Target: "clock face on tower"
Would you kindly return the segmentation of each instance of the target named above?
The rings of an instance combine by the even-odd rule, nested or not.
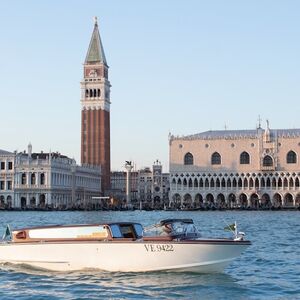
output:
[[[88,76],[91,77],[97,77],[97,71],[95,69],[91,69]]]

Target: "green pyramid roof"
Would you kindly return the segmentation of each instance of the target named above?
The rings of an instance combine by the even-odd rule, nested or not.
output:
[[[94,31],[93,29],[92,37],[90,42],[89,47],[85,61],[85,63],[94,63],[99,62],[104,64],[107,65],[107,64],[103,48],[99,32],[98,27],[97,20],[95,20]]]

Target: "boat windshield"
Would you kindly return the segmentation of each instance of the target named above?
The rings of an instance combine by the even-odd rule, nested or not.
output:
[[[170,236],[174,238],[187,239],[195,238],[200,237],[199,231],[197,229],[192,220],[179,219],[175,219],[173,220],[164,220],[159,223],[154,225],[147,228],[145,228],[144,233],[145,236]]]
[[[110,225],[111,233],[113,238],[132,238],[137,239],[142,237],[143,229],[141,224],[136,223],[130,224],[132,223],[121,223],[119,224],[112,224]]]

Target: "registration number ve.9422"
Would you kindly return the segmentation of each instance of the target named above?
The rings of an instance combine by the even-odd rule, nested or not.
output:
[[[174,246],[169,244],[144,244],[145,250],[148,252],[173,252],[174,250]]]

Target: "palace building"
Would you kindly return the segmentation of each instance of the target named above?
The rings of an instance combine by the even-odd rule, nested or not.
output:
[[[198,207],[205,206],[230,208],[231,207],[255,208],[298,207],[300,203],[300,164],[299,160],[300,148],[300,129],[270,129],[268,121],[265,130],[260,126],[255,130],[237,130],[209,131],[181,137],[169,136],[170,151],[170,201],[172,206],[179,207]]]
[[[110,89],[111,85],[108,79],[108,67],[101,40],[98,27],[97,19],[95,17],[95,22],[93,32],[84,64],[83,79],[81,83],[81,163],[91,165],[101,166],[102,178],[102,186],[103,190],[107,190],[110,185]]]

